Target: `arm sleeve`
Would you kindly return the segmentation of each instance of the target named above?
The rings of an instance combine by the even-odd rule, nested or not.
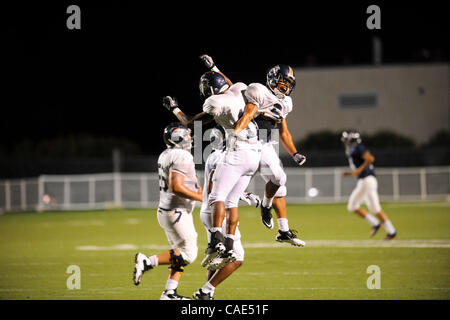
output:
[[[177,154],[174,158],[170,167],[170,171],[173,171],[183,175],[184,176],[186,176],[190,170],[193,164],[192,157],[192,155],[186,152],[187,153],[183,153]]]
[[[263,98],[261,91],[256,84],[250,84],[247,88],[244,94],[248,102],[256,105],[258,108],[259,109],[262,104]]]
[[[362,156],[364,153],[364,152],[368,151],[366,147],[363,145],[361,144],[360,143],[356,149],[356,153],[362,157]]]

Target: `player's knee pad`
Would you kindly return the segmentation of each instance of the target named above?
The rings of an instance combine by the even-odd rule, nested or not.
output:
[[[170,251],[170,263],[169,268],[179,272],[183,272],[185,270],[182,268],[188,264],[184,259],[182,255],[183,254],[178,255],[175,253],[173,249],[171,250]]]
[[[275,195],[275,197],[285,197],[287,194],[287,189],[285,185],[281,186],[280,186]]]

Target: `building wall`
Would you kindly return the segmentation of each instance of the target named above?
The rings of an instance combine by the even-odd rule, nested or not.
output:
[[[348,128],[355,128],[364,133],[371,133],[384,129],[394,130],[412,138],[418,143],[424,142],[439,129],[450,129],[450,65],[446,64],[425,65],[371,66],[339,68],[295,69],[297,84],[292,96],[294,104],[293,110],[287,119],[289,127],[295,141],[302,139],[309,133],[324,129],[337,130]],[[368,94],[376,95],[376,102],[375,107],[363,107],[343,108],[339,106],[339,96],[343,94]]]

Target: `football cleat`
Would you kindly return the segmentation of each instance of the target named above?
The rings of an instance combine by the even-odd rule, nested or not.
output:
[[[276,237],[276,241],[281,242],[287,242],[294,246],[304,247],[306,244],[304,241],[299,239],[296,235],[297,231],[295,230],[291,230],[291,229],[285,232],[279,230],[277,235]]]
[[[387,234],[385,238],[383,239],[388,240],[394,239],[397,235],[397,232],[395,232],[391,234]]]
[[[182,296],[177,294],[177,289],[173,289],[169,290],[164,290],[161,295],[160,298],[160,300],[193,300],[189,298],[184,296]]]
[[[144,273],[149,270],[153,269],[153,265],[147,264],[147,257],[143,254],[138,252],[135,256],[135,266],[133,274],[133,279],[135,286],[139,285],[143,274]]]
[[[375,235],[381,227],[382,225],[382,223],[380,223],[377,225],[372,227],[372,232],[371,230],[370,237],[376,236]]]
[[[271,211],[271,207],[267,208],[262,205],[260,206],[261,212],[262,223],[265,224],[263,225],[270,229],[273,229],[273,220]]]
[[[213,295],[212,297],[211,293],[204,293],[201,288],[200,289],[193,293],[192,297],[196,300],[214,300]]]
[[[206,250],[206,255],[202,261],[201,264],[203,267],[207,267],[211,262],[214,259],[225,252],[226,250],[225,246],[222,242],[218,242],[215,246],[211,246],[211,244],[209,244]]]
[[[207,270],[213,271],[214,270],[218,270],[224,267],[227,263],[236,261],[237,255],[236,257],[236,253],[232,250],[230,250],[213,259],[207,266]]]

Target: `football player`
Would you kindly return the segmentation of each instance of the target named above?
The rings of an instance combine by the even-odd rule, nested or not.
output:
[[[160,198],[157,213],[158,222],[163,229],[172,248],[164,253],[148,256],[138,252],[135,257],[135,266],[133,276],[134,284],[139,285],[143,274],[159,265],[169,265],[169,277],[160,298],[162,300],[190,300],[177,294],[177,287],[185,267],[197,258],[197,235],[193,221],[192,212],[196,201],[202,201],[203,196],[202,189],[197,183],[194,160],[190,152],[192,144],[191,130],[179,123],[171,123],[164,130],[163,139],[168,148],[159,155],[158,163]]]
[[[211,210],[208,201],[208,197],[212,189],[214,172],[221,161],[225,153],[225,131],[219,124],[212,129],[210,138],[212,150],[205,163],[203,194],[203,200],[200,213],[201,220],[206,230],[208,242],[209,244],[211,239],[209,231],[212,227]],[[244,250],[242,245],[240,232],[237,226],[233,245],[234,259],[230,260],[224,265],[225,259],[219,256],[214,259],[211,263],[212,269],[207,271],[207,280],[203,287],[193,293],[193,298],[197,300],[213,300],[214,291],[217,286],[228,277],[243,264],[244,256]],[[246,192],[239,198],[249,204],[256,204],[256,208],[260,203],[259,196]],[[226,218],[222,226],[222,232],[226,234]]]
[[[216,70],[207,72],[201,76],[199,87],[201,96],[205,99],[202,112],[191,118],[183,114],[172,97],[165,97],[163,101],[164,106],[174,113],[181,120],[186,124],[192,123],[196,120],[207,122],[214,120],[226,130],[227,148],[222,160],[218,165],[213,176],[213,186],[208,198],[212,213],[211,240],[207,249],[206,255],[202,262],[202,266],[212,269],[219,267],[210,264],[216,257],[221,256],[223,264],[234,259],[233,254],[233,245],[239,216],[238,211],[238,202],[248,185],[251,178],[258,168],[261,154],[261,145],[257,137],[257,125],[253,122],[236,130],[236,124],[249,113],[242,93],[248,87],[243,83],[233,83]],[[227,214],[227,234],[223,236],[222,225]]]
[[[357,178],[357,184],[355,188],[352,192],[348,201],[348,210],[357,214],[362,217],[371,225],[372,229],[370,235],[372,238],[383,224],[387,234],[385,238],[387,241],[394,238],[398,235],[392,223],[382,209],[380,203],[377,188],[377,181],[373,164],[375,160],[374,156],[370,152],[361,142],[360,132],[353,130],[343,131],[341,139],[345,146],[345,152],[348,159],[351,171],[344,171],[342,176],[352,176]],[[365,202],[371,214],[361,207],[361,202]],[[372,215],[374,213],[379,220]]]
[[[255,83],[250,84],[244,94],[247,101],[247,107],[254,111],[254,121],[258,124],[259,136],[262,146],[260,169],[260,174],[266,183],[265,192],[261,207],[261,216],[263,224],[270,229],[274,227],[271,211],[272,205],[276,213],[279,228],[276,240],[280,242],[287,242],[295,246],[304,247],[305,243],[296,236],[296,231],[289,228],[285,197],[287,193],[286,184],[286,175],[283,169],[282,164],[274,148],[271,133],[275,130],[279,130],[279,137],[283,145],[296,163],[300,166],[305,163],[306,157],[298,153],[287,125],[286,117],[292,109],[292,100],[290,95],[296,84],[294,72],[290,66],[284,65],[277,65],[270,69],[266,77],[266,85]],[[202,55],[201,58],[206,66],[212,70],[219,70],[209,55]]]

